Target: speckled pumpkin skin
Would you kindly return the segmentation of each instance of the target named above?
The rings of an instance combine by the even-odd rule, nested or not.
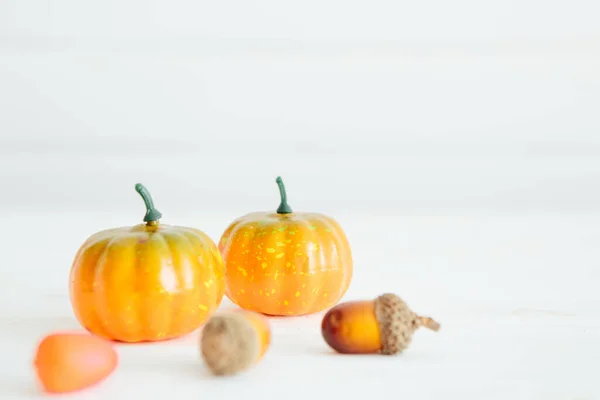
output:
[[[285,214],[256,212],[249,214],[234,221],[224,232],[219,242],[219,246],[225,266],[226,294],[228,298],[242,308],[270,315],[302,315],[321,311],[337,303],[347,291],[351,282],[353,270],[353,262],[349,243],[340,225],[333,219],[325,215],[314,213],[293,213]]]
[[[83,326],[92,333],[108,339],[126,342],[156,341],[177,337],[194,331],[212,315],[222,301],[225,287],[223,262],[216,245],[207,235],[197,229],[165,225],[142,225],[111,229],[94,234],[82,245],[74,259],[70,277],[70,292],[73,309],[77,318]]]

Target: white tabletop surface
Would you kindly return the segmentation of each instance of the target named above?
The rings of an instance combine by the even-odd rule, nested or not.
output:
[[[246,372],[226,379],[209,376],[198,353],[198,333],[183,338],[157,344],[117,345],[121,360],[117,370],[99,386],[66,397],[84,399],[130,399],[169,396],[174,399],[206,399],[229,398],[258,399],[316,399],[349,396],[359,398],[391,396],[400,399],[458,398],[465,399],[600,399],[600,389],[594,381],[600,366],[600,292],[596,289],[600,276],[600,218],[592,216],[421,217],[350,215],[340,217],[354,248],[355,276],[345,300],[372,297],[390,290],[402,296],[416,312],[435,317],[442,325],[441,332],[417,331],[411,348],[397,357],[335,355],[320,337],[321,314],[303,317],[271,319],[274,340],[264,360]],[[4,217],[0,240],[3,244],[3,289],[0,293],[0,352],[0,399],[33,399],[42,397],[34,378],[31,362],[35,345],[42,336],[55,330],[80,329],[72,314],[67,293],[67,280],[70,261],[79,243],[94,231],[132,218],[52,214],[29,215],[13,214]],[[227,218],[203,217],[205,230],[216,239]],[[221,309],[234,307],[227,299]]]

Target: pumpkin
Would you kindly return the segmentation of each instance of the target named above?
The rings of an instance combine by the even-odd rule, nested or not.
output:
[[[220,304],[224,295],[224,269],[222,259],[215,243],[203,232],[193,228],[160,224],[159,219],[163,216],[154,206],[151,196],[143,185],[138,184],[134,187],[144,201],[146,208],[144,223],[133,226],[115,228],[99,232],[88,238],[78,251],[73,262],[70,275],[70,296],[73,309],[77,319],[88,331],[99,336],[117,341],[134,342],[163,340],[188,334],[200,327],[214,312]]]
[[[336,304],[343,296],[349,287],[353,271],[353,262],[349,242],[340,225],[332,218],[324,214],[307,212],[293,212],[287,201],[287,196],[283,180],[279,177],[275,180],[279,188],[281,203],[276,212],[252,212],[233,221],[224,232],[219,242],[219,246],[225,266],[226,296],[241,308],[269,315],[300,315],[318,312]]]

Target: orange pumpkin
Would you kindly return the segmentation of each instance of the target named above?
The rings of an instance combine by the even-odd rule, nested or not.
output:
[[[219,246],[224,262],[226,274],[226,296],[242,308],[270,315],[301,315],[321,311],[337,303],[349,288],[353,271],[353,263],[349,243],[340,225],[331,217],[316,213],[293,212],[287,202],[287,197],[283,181],[278,177],[276,181],[280,189],[281,203],[276,212],[257,212],[248,214],[234,221],[224,232],[219,242]]]
[[[78,320],[90,332],[105,338],[126,342],[156,341],[172,338],[190,333],[195,330],[211,316],[220,304],[224,295],[224,269],[222,259],[215,243],[205,234],[197,229],[159,224],[161,213],[155,209],[149,193],[141,184],[136,184],[136,191],[143,197],[147,210],[143,224],[106,230],[92,235],[81,247],[75,256],[70,275],[70,292],[73,309]]]

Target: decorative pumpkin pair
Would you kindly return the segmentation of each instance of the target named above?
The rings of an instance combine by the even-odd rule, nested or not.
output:
[[[87,239],[77,252],[71,269],[70,280],[71,301],[76,318],[91,333],[112,340],[132,342],[165,340],[190,333],[200,327],[218,308],[225,294],[241,308],[271,315],[299,315],[317,312],[336,304],[348,289],[352,276],[352,256],[347,238],[336,221],[325,215],[313,213],[295,213],[290,209],[282,180],[278,177],[276,181],[280,189],[281,204],[275,213],[250,213],[234,221],[224,232],[218,246],[203,232],[194,228],[160,224],[161,213],[155,208],[151,196],[142,184],[134,186],[147,206],[143,224],[100,231]]]

